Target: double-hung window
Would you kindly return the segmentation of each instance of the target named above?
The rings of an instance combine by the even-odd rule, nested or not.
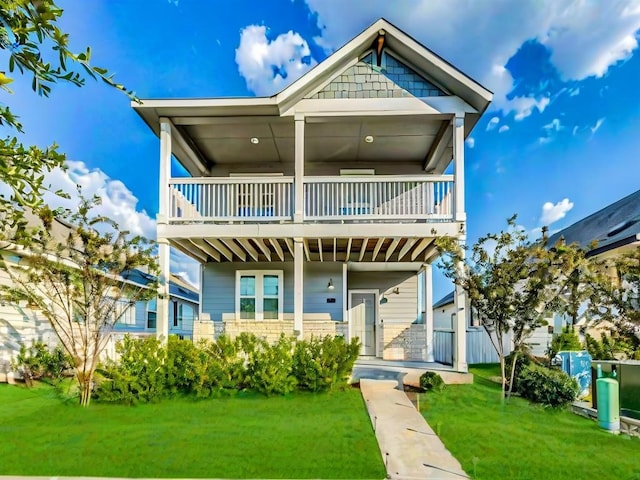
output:
[[[257,320],[273,320],[282,319],[283,305],[283,275],[282,271],[272,270],[267,270],[263,271],[236,271],[236,315],[238,319]]]

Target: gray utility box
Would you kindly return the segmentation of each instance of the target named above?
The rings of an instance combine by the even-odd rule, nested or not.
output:
[[[597,398],[595,386],[597,376],[596,367],[599,363],[602,367],[603,377],[613,377],[615,371],[615,377],[619,383],[619,393],[620,415],[640,420],[640,361],[634,360],[612,360],[608,361],[600,360],[592,360],[591,365],[592,381],[591,383],[593,407],[597,409]]]

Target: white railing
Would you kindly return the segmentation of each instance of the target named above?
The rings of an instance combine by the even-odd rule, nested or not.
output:
[[[311,221],[406,220],[453,221],[454,179],[453,175],[437,176],[385,176],[304,177],[304,219]],[[293,219],[294,191],[294,177],[271,176],[267,177],[227,177],[179,178],[170,179],[169,220],[173,222],[247,222],[279,222]]]
[[[454,176],[384,176],[350,177],[307,177],[304,181],[305,218],[311,220],[349,220],[398,219],[453,220],[453,198]]]
[[[278,177],[215,177],[172,179],[170,183],[170,198],[169,215],[171,221],[278,221],[291,219],[293,207],[293,177]]]

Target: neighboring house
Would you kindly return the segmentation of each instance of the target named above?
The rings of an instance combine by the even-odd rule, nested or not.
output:
[[[36,341],[41,341],[49,345],[57,345],[58,339],[47,319],[36,309],[24,303],[16,306],[3,301],[0,305],[0,381],[6,381],[7,374],[11,371],[10,362],[19,352],[21,345],[30,345]],[[199,296],[197,290],[179,277],[171,275],[169,285],[169,303],[171,307],[171,327],[168,333],[178,335],[184,338],[192,338],[194,320],[199,309]],[[115,353],[115,342],[123,337],[126,333],[140,337],[156,333],[155,322],[155,309],[156,299],[145,302],[138,302],[130,306],[115,325],[105,352],[108,357]],[[152,277],[138,269],[127,273],[128,279],[141,285],[146,285],[151,281]],[[0,251],[6,261],[18,264],[23,256],[19,249],[8,248]],[[54,218],[52,233],[54,237],[63,238],[71,225]],[[10,281],[6,272],[0,269],[0,282]]]
[[[640,190],[639,190],[613,203],[556,233],[549,238],[549,245],[553,245],[562,237],[566,244],[577,244],[587,250],[586,257],[597,257],[604,260],[610,259],[640,247]],[[601,331],[606,329],[607,325],[602,324],[598,326],[589,326],[588,332],[595,337],[599,337]],[[584,318],[580,318],[577,324],[586,327]]]
[[[454,292],[452,291],[433,305],[434,331],[434,359],[438,362],[448,364],[452,363],[452,353],[450,348],[454,325],[456,321],[456,310],[454,300]],[[467,308],[469,312],[466,328],[466,350],[468,364],[487,363],[497,363],[499,359],[490,338],[487,333],[474,316],[473,311],[467,303]],[[512,350],[511,335],[506,334],[504,340],[504,351],[507,355]]]
[[[604,208],[592,214],[564,229],[552,235],[549,239],[549,245],[553,245],[562,237],[567,244],[575,243],[588,250],[587,257],[597,256],[604,259],[613,257],[632,249],[640,247],[640,190],[639,190]]]
[[[177,275],[170,274],[169,289],[169,322],[168,335],[175,335],[182,339],[193,339],[194,325],[198,318],[199,304],[199,293],[195,287]],[[157,335],[157,298],[146,301],[139,301],[132,305],[114,326],[113,330],[110,334],[111,338],[105,350],[106,354],[111,358],[115,358],[115,344],[128,334],[133,337],[140,338]],[[153,281],[153,276],[138,270],[129,273],[127,278],[136,283],[146,285]]]
[[[364,355],[387,359],[432,360],[433,322],[429,308],[423,318],[424,305],[431,304],[431,265],[437,255],[434,240],[445,235],[465,240],[466,220],[464,205],[464,142],[493,97],[489,91],[384,19],[380,19],[278,94],[267,98],[151,99],[131,104],[160,140],[160,200],[157,227],[161,269],[168,275],[170,246],[201,262],[201,321],[196,324],[194,336],[210,338],[224,331],[233,336],[245,330],[273,340],[282,332],[300,337],[329,334],[360,338]],[[466,372],[464,294],[460,289],[456,298],[461,319],[454,326],[454,367]],[[168,301],[158,300],[158,333],[166,334],[170,322]],[[172,156],[192,178],[170,177]]]

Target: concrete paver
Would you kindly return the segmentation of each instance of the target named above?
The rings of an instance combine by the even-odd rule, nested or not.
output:
[[[422,416],[415,408],[404,392],[396,389],[397,380],[376,380],[362,378],[360,382],[361,391],[371,420],[386,469],[388,478],[408,480],[417,479],[454,479],[469,478],[459,463],[447,449]]]

